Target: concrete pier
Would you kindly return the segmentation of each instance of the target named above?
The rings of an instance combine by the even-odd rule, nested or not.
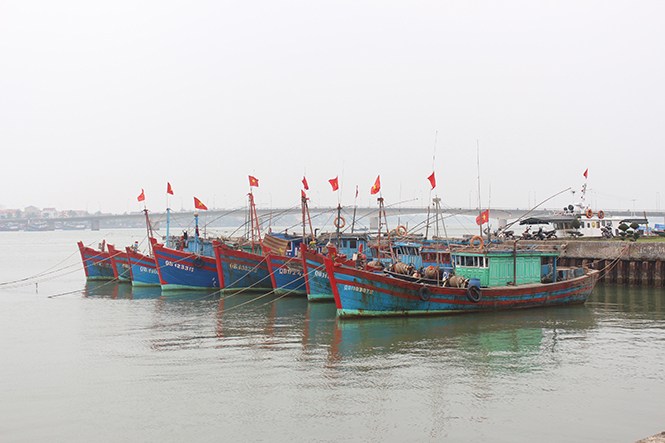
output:
[[[593,241],[556,241],[564,249],[559,261],[563,266],[585,263],[593,264],[595,269],[604,270],[599,281],[610,284],[634,286],[645,286],[664,287],[665,281],[665,242],[637,242]]]

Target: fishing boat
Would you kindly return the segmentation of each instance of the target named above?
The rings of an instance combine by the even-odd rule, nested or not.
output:
[[[584,303],[593,290],[598,278],[599,271],[581,267],[557,267],[557,258],[562,251],[553,249],[516,248],[511,249],[464,249],[453,252],[455,273],[434,279],[400,274],[396,272],[374,273],[333,263],[329,258],[325,259],[326,270],[331,281],[338,317],[443,314],[515,309]]]
[[[306,294],[302,266],[298,256],[299,246],[303,238],[285,233],[272,233],[261,236],[253,195],[250,191],[249,196],[249,220],[251,232],[249,243],[245,246],[238,245],[234,247],[220,242],[214,247],[220,286],[223,291],[248,289],[263,290],[270,289],[279,294]]]
[[[156,262],[154,257],[153,246],[154,238],[154,234],[148,212],[148,208],[144,207],[144,215],[145,215],[148,244],[148,255],[139,252],[139,245],[137,241],[132,247],[126,247],[126,251],[131,271],[133,286],[160,286],[160,280]],[[167,208],[167,245],[168,247],[169,229],[169,208]]]
[[[273,289],[273,285],[267,261],[267,257],[263,254],[265,250],[263,246],[253,195],[251,190],[248,194],[249,204],[248,213],[250,232],[248,239],[244,239],[233,245],[222,242],[215,242],[214,251],[221,292],[231,291],[252,290],[264,291]]]
[[[132,280],[132,286],[159,286],[160,282],[156,264],[153,256],[149,256],[138,252],[138,248],[134,247],[126,247],[126,252],[131,270]]]
[[[131,282],[132,280],[131,268],[128,255],[126,251],[122,251],[115,248],[113,244],[108,244],[107,246],[113,269],[115,278],[117,280],[120,282]]]
[[[28,221],[27,225],[24,228],[25,231],[33,231],[31,232],[40,231],[50,231],[54,230],[54,227],[50,226],[49,225],[46,221]]]
[[[64,223],[59,227],[63,230],[86,230],[87,228],[86,224],[84,223]]]
[[[301,252],[308,297],[309,301],[333,301],[334,297],[329,277],[325,269],[324,259],[326,255],[332,259],[334,263],[352,267],[359,267],[374,272],[381,272],[383,268],[391,265],[393,261],[403,263],[424,274],[426,267],[441,268],[445,273],[453,269],[450,263],[450,254],[442,251],[443,247],[440,241],[409,240],[391,241],[391,232],[386,226],[387,240],[381,241],[381,231],[386,219],[385,209],[383,205],[383,199],[379,197],[379,226],[378,235],[371,242],[368,234],[347,234],[339,232],[340,226],[338,222],[341,218],[340,209],[338,205],[338,215],[334,223],[338,230],[337,234],[328,234],[328,243],[321,248],[311,244],[302,246]],[[406,230],[405,226],[400,226],[392,232],[402,238],[406,237]],[[321,249],[325,249],[328,253],[322,254]]]
[[[99,248],[98,250],[85,246],[82,241],[78,241],[78,245],[81,255],[86,277],[89,280],[115,280],[115,275],[110,256],[105,247],[105,241],[99,244]]]
[[[341,213],[342,207],[338,203],[337,210],[337,215],[333,223],[337,231],[319,235],[315,240],[308,208],[307,197],[303,194],[301,199],[303,214],[303,240],[306,240],[305,234],[308,221],[310,227],[311,241],[301,241],[299,252],[307,296],[309,301],[334,301],[330,280],[325,270],[324,260],[326,255],[331,258],[334,262],[353,267],[357,265],[367,267],[367,258],[364,252],[368,249],[368,241],[369,237],[367,233],[353,233],[353,227],[351,233],[344,233],[340,230],[345,226],[346,222]],[[369,266],[369,270],[381,271],[380,269]],[[355,226],[355,211],[352,225]]]
[[[223,292],[234,290],[268,290],[272,289],[272,283],[266,259],[264,256],[245,250],[239,246],[234,247],[221,242],[217,242],[214,247],[214,251],[220,289]]]
[[[372,272],[381,272],[383,268],[367,265],[367,258],[364,252],[367,247],[367,235],[341,234],[339,240],[335,239],[323,246],[301,244],[301,256],[306,286],[308,301],[334,301],[331,283],[325,268],[324,259],[328,256],[336,263],[352,267],[360,266]]]
[[[199,236],[198,223],[198,213],[195,213],[195,234],[193,239],[189,238],[185,231],[181,239],[173,248],[159,243],[152,236],[150,240],[152,247],[162,290],[206,290],[219,288],[218,274],[215,260],[213,239],[204,239]]]
[[[291,236],[285,233],[274,234],[266,234],[263,239],[263,247],[274,292],[278,294],[307,295],[307,293],[302,261],[299,257],[300,246],[303,242],[303,237]]]
[[[152,238],[155,261],[162,290],[203,290],[219,288],[219,283],[212,241],[203,241],[191,242],[188,248],[181,250],[167,247],[163,244],[158,243]]]

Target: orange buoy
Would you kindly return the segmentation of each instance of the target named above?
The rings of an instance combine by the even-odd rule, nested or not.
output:
[[[478,249],[482,249],[484,246],[484,242],[481,236],[474,236],[470,241],[470,243],[472,246],[476,239],[479,240],[480,243],[479,244]]]

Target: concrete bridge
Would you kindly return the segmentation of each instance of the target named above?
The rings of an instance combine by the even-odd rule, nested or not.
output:
[[[61,224],[70,226],[84,224],[93,230],[99,230],[101,225],[105,222],[120,224],[141,224],[146,219],[143,212],[125,214],[89,214],[81,216],[52,218],[36,217],[0,220],[0,225],[15,224],[22,225],[39,223],[47,225],[51,229],[55,229],[57,225]],[[234,209],[214,209],[206,211],[172,211],[170,215],[172,222],[187,225],[193,220],[195,212],[205,215],[208,223],[215,219],[232,218],[245,219],[247,212],[247,208],[238,208]],[[531,210],[520,208],[495,208],[490,210],[490,218],[510,221],[520,218],[526,214],[530,216],[537,216],[559,212],[553,209],[543,209]],[[265,208],[257,209],[257,214],[260,219],[281,217],[286,215],[299,216],[303,212],[299,206],[289,208]],[[408,207],[386,206],[385,211],[387,216],[427,214],[429,209],[425,207]],[[660,217],[665,217],[665,211],[655,211],[651,210],[638,212],[624,211],[619,210],[615,211],[607,210],[606,215],[625,217],[642,217],[646,214],[647,218]],[[476,217],[479,213],[477,208],[441,208],[442,216],[453,215]],[[378,207],[355,207],[356,219],[371,219],[378,216]],[[313,207],[308,209],[311,216],[330,214],[332,217],[337,214],[337,207]],[[166,222],[166,212],[161,213],[149,213],[150,219],[154,228],[158,229],[160,224]],[[354,213],[354,207],[344,207],[341,211],[343,216],[348,220]]]

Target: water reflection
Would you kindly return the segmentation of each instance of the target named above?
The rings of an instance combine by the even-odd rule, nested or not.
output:
[[[657,316],[661,318],[665,310],[665,305],[663,302],[663,292],[662,288],[648,287],[632,287],[608,285],[597,285],[587,302],[587,305],[603,311],[622,312],[627,315],[635,314],[639,316],[645,315],[650,316]]]
[[[132,299],[155,299],[161,297],[162,293],[160,286],[132,286]]]
[[[332,344],[333,340],[332,335],[335,330],[336,310],[334,303],[309,303],[306,310],[304,320],[302,340],[302,345],[305,350],[313,349],[319,346]]]
[[[334,303],[308,303],[305,297],[278,297],[270,293],[246,292],[222,296],[216,291],[163,291],[158,287],[134,287],[125,284],[102,282],[88,282],[85,295],[92,297],[154,299],[150,328],[156,331],[150,339],[150,348],[160,350],[205,346],[222,347],[256,347],[269,350],[300,348],[304,356],[322,355],[325,367],[334,368],[353,360],[370,362],[377,359],[439,359],[450,364],[471,366],[500,371],[531,371],[540,364],[534,357],[544,352],[555,353],[561,341],[571,336],[580,337],[595,327],[595,319],[587,306],[575,306],[505,312],[493,312],[453,316],[374,318],[338,320]],[[622,305],[624,297],[632,300],[634,310],[657,303],[655,293],[645,297],[639,291],[634,295],[627,291],[606,287],[594,293],[595,303],[616,307]]]
[[[87,281],[83,292],[85,297],[111,298],[112,299],[132,299],[132,285],[128,283],[120,283],[113,281],[96,281]]]
[[[594,317],[585,306],[573,306],[519,311],[436,317],[414,317],[338,320],[334,323],[336,332],[332,350],[331,362],[356,359],[391,358],[402,356],[430,361],[440,359],[450,364],[468,364],[476,368],[480,366],[502,371],[529,371],[539,367],[540,363],[532,358],[547,350],[554,350],[561,339],[571,335],[587,334],[595,325]]]

